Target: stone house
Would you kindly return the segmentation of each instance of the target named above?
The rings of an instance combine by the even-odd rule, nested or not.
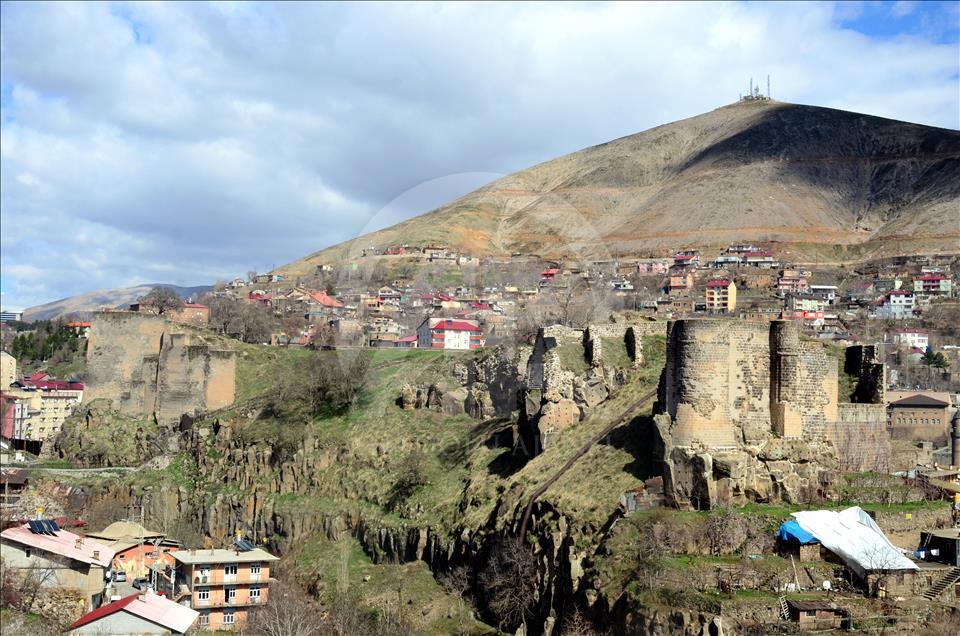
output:
[[[889,423],[892,439],[898,439],[916,441],[930,441],[941,443],[946,441],[949,433],[950,411],[948,403],[926,395],[918,394],[894,401],[889,406]]]
[[[122,570],[131,578],[146,576],[154,563],[169,564],[174,563],[169,553],[180,548],[179,542],[167,539],[164,533],[147,529],[136,523],[125,521],[117,521],[107,526],[104,530],[87,532],[87,537],[99,541],[115,550],[113,565],[114,570]]]
[[[798,624],[801,630],[814,630],[837,629],[843,626],[844,619],[847,615],[846,611],[840,608],[834,603],[823,600],[803,601],[795,600],[786,601],[791,621]]]

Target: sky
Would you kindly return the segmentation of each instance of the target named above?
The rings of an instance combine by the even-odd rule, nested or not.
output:
[[[325,247],[431,209],[500,176],[569,152],[710,110],[736,100],[751,80],[771,78],[773,99],[838,108],[953,129],[960,127],[960,2],[518,4],[154,3],[26,3],[0,4],[0,302],[6,310],[22,308],[95,289],[154,283],[198,285],[270,269]]]

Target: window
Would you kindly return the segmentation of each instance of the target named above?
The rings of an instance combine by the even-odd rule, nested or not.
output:
[[[226,564],[224,567],[224,575],[228,578],[232,577],[236,577],[238,569],[238,565],[235,563],[231,564]]]
[[[225,590],[225,599],[227,603],[236,603],[236,588],[232,587],[226,587]]]
[[[235,624],[235,613],[232,611],[225,611],[223,615],[223,624]]]
[[[198,618],[198,624],[201,626],[208,626],[210,621],[209,612],[201,612]]]
[[[260,602],[261,594],[261,590],[259,586],[251,586],[249,589],[249,598],[250,602],[255,603]]]
[[[210,599],[210,588],[197,588],[197,603],[208,603]]]
[[[254,562],[250,564],[250,574],[252,579],[257,580],[259,579],[261,572],[261,564],[258,562]]]
[[[804,614],[808,617],[816,617],[817,613],[816,610],[806,610]]]
[[[25,548],[25,556],[26,558],[30,558],[31,556],[31,549],[29,548]]]

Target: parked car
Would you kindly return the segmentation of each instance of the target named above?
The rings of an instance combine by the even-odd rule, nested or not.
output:
[[[127,582],[127,576],[125,571],[119,570],[121,571],[113,571],[113,580],[116,582]]]
[[[142,590],[146,589],[148,582],[147,578],[143,577],[133,579],[132,585],[135,589]]]

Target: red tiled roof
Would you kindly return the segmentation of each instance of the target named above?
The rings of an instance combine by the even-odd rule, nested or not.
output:
[[[932,274],[930,275],[924,275],[915,280],[928,281],[938,281],[947,280],[947,276],[939,275]]]
[[[410,342],[414,342],[418,339],[416,335],[411,335],[409,336],[403,337],[396,340],[396,342],[405,343]]]
[[[37,382],[30,383],[38,389],[53,390],[75,390],[80,391],[84,390],[84,384],[79,382],[59,381],[37,381]]]
[[[48,373],[44,372],[36,372],[30,375],[26,378],[32,382],[36,382],[41,381],[48,377],[50,377]]]
[[[325,290],[309,292],[310,297],[319,304],[323,306],[335,308],[343,308],[344,304],[327,294]]]
[[[69,328],[87,328],[92,326],[90,322],[71,322],[66,325]]]
[[[731,280],[722,279],[720,280],[712,280],[707,283],[707,287],[710,288],[723,287],[727,287],[731,284]]]
[[[135,593],[129,596],[102,606],[84,615],[68,627],[68,631],[75,629],[115,613],[121,610],[134,601],[137,597],[139,593]]]
[[[543,276],[552,275],[556,275],[560,271],[556,268],[549,268],[544,270],[541,274]]]
[[[458,331],[480,331],[479,327],[476,326],[464,321],[442,320],[431,327],[431,331],[443,331],[447,330]]]
[[[774,254],[768,251],[756,251],[752,252],[748,252],[744,254],[746,258],[757,257],[772,257]]]

